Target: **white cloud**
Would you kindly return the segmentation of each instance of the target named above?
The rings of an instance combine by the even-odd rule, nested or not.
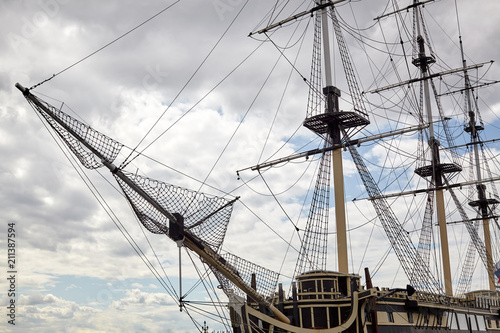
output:
[[[127,297],[113,303],[113,307],[121,310],[127,307],[137,305],[143,306],[160,305],[169,305],[173,304],[172,299],[167,295],[163,293],[157,293],[155,294],[143,292],[139,289],[126,290]]]
[[[88,306],[81,306],[76,303],[48,294],[20,295],[17,305],[19,315],[16,322],[16,327],[22,328],[24,332],[52,332],[56,331],[65,332],[115,332],[132,331],[137,332],[141,331],[152,332],[173,332],[176,326],[175,332],[189,332],[192,326],[178,310],[169,310],[169,302],[164,294],[152,294],[141,292],[137,289],[127,291],[127,296],[110,304],[108,308],[98,309]]]
[[[191,82],[181,91],[243,4],[243,1],[199,1],[181,2],[140,29],[35,89],[36,93],[59,108],[64,100],[70,114],[131,147],[135,146],[172,101],[177,98],[157,126],[140,146],[141,150],[195,105],[192,110],[144,153],[171,168],[140,158],[129,165],[131,173],[138,168],[148,176],[181,186],[196,189],[208,174],[207,184],[240,196],[245,206],[237,202],[224,246],[239,256],[276,270],[280,267],[288,245],[272,231],[277,231],[299,249],[298,238],[292,223],[304,224],[304,218],[299,216],[305,191],[310,187],[307,180],[314,172],[302,159],[262,174],[293,221],[288,221],[272,196],[259,196],[255,193],[268,193],[267,186],[255,172],[246,171],[240,176],[246,182],[257,176],[256,180],[246,185],[237,179],[235,171],[269,158],[300,125],[305,112],[307,93],[302,80],[294,71],[269,137],[269,130],[291,69],[286,60],[279,64],[257,97],[257,93],[280,53],[267,42],[227,80],[221,81],[260,43],[245,36],[261,22],[262,15],[273,4],[262,0],[248,2],[238,25],[233,26]],[[144,282],[151,274],[73,169],[14,85],[17,81],[29,87],[68,67],[168,5],[165,1],[106,1],[44,0],[40,1],[2,1],[0,15],[0,101],[0,185],[0,202],[3,218],[16,221],[22,284],[29,289],[18,301],[26,316],[18,319],[30,330],[49,331],[51,326],[67,332],[113,332],[125,328],[132,331],[189,331],[193,326],[168,297],[160,293],[144,292],[159,286]],[[468,56],[478,61],[499,59],[497,17],[500,12],[499,4],[464,2],[460,4],[461,23]],[[88,172],[91,181],[99,187],[115,214],[152,261],[156,261],[148,242],[152,245],[168,276],[174,278],[178,275],[177,247],[164,236],[148,234],[147,241],[123,198],[95,172]],[[108,279],[113,283],[127,278],[137,279],[133,285],[120,287],[127,294],[120,298],[106,287],[91,295],[92,301],[86,306],[53,296],[64,276]],[[350,242],[363,249],[373,228],[372,242],[385,251],[387,244],[379,222],[372,222],[358,229]],[[348,203],[350,229],[373,217],[373,209],[364,202]],[[498,120],[497,88],[492,86],[480,94],[481,100],[491,105],[484,118],[486,122]],[[352,180],[356,169],[345,152],[346,187],[350,190],[348,201],[361,193],[361,182]],[[290,154],[313,136],[302,129],[293,143],[286,145],[275,158]],[[379,8],[353,2],[352,6],[364,6],[360,15],[371,23]],[[388,131],[379,123],[380,116],[394,120],[395,111],[385,115],[374,107],[373,129]],[[388,155],[380,146],[368,152],[360,149],[366,157],[375,157],[381,164]],[[439,10],[449,5],[437,3],[436,20],[452,28],[455,23],[441,18],[450,10]],[[197,276],[184,253],[183,274],[189,279]],[[296,250],[289,250],[284,271],[294,270]],[[452,43],[445,38],[434,41],[447,55]],[[297,67],[307,77],[309,73],[308,59],[299,59]],[[365,262],[377,263],[379,253],[367,251]],[[362,77],[371,79],[371,70],[356,67]],[[497,80],[498,70],[495,64],[486,75]],[[75,283],[65,287],[68,292],[85,289]],[[480,34],[469,32],[468,22],[474,22]],[[363,264],[357,255],[352,264],[354,271]],[[386,272],[379,272],[380,280],[393,282]],[[239,125],[241,125],[224,153],[219,155]],[[403,140],[400,149],[410,151],[410,141]],[[364,61],[358,47],[353,55],[359,62]],[[404,216],[404,208],[394,204],[396,214]],[[340,86],[342,73],[340,67],[335,74]],[[269,256],[269,249],[281,255]],[[202,190],[216,192],[207,185]],[[267,139],[266,147],[261,157],[263,144]],[[303,182],[295,183],[304,173]],[[253,213],[266,221],[266,226]],[[106,176],[113,185],[115,180]]]

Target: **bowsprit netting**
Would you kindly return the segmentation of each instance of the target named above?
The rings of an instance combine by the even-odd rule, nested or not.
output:
[[[35,96],[19,84],[18,87],[35,110],[40,113],[87,169],[95,169],[104,165],[111,169],[115,177],[142,224],[151,232],[160,234],[164,233],[168,234],[168,220],[171,213],[178,213],[183,216],[185,229],[198,238],[217,252],[223,241],[232,211],[234,201],[229,201],[223,198],[212,196],[168,184],[137,175],[130,174],[118,169],[112,164],[123,146],[122,144],[95,130]],[[130,186],[137,186],[136,190]]]
[[[184,228],[207,244],[217,253],[223,242],[232,211],[234,201],[229,201],[223,198],[212,196],[172,185],[142,176],[124,172],[124,175],[165,210],[172,213],[178,213],[184,216]],[[142,224],[152,233],[168,233],[168,218],[121,179],[115,175],[115,177]]]
[[[124,145],[99,132],[61,111],[35,96],[30,96],[36,100],[27,99],[34,109],[42,115],[80,161],[87,169],[95,169],[104,165],[95,155],[96,153],[109,162],[112,163],[115,159],[123,146]],[[86,142],[87,147],[80,142]]]
[[[274,296],[279,276],[279,273],[270,270],[243,259],[230,253],[225,253],[220,256],[226,261],[226,265],[231,266],[239,277],[248,285],[252,285],[252,275],[255,274],[256,289],[257,293],[267,297],[271,297]],[[247,294],[237,287],[227,278],[215,268],[209,265],[221,285],[222,288],[227,295],[234,294],[244,297]]]

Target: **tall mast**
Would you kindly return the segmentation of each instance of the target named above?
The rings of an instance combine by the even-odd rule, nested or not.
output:
[[[337,233],[338,272],[348,273],[348,260],[345,209],[344,186],[342,156],[341,139],[341,130],[339,126],[331,126],[329,132],[334,147],[338,146],[338,148],[334,148],[332,152],[333,174],[333,180],[335,204],[336,229]],[[326,98],[326,105],[327,113],[332,113],[339,112],[339,102],[340,90],[332,85],[332,75],[330,49],[327,8],[321,9],[323,46],[325,70],[326,87],[322,90]],[[322,0],[322,5],[328,1]]]
[[[486,189],[486,185],[482,184],[482,176],[480,162],[479,149],[478,145],[480,140],[479,133],[484,128],[476,123],[476,116],[472,106],[471,86],[467,70],[467,63],[464,56],[463,45],[462,40],[460,35],[459,40],[464,71],[466,107],[466,111],[469,117],[468,125],[465,129],[466,132],[470,133],[471,141],[473,144],[476,178],[478,182],[477,188],[478,192],[478,200],[469,202],[469,205],[473,207],[477,207],[483,220],[483,226],[484,240],[487,257],[487,267],[489,286],[490,290],[495,290],[495,282],[492,255],[491,237],[489,223],[489,206],[500,203],[497,199],[487,199],[485,191]]]
[[[429,187],[426,191],[431,190],[435,192],[437,215],[440,234],[442,264],[445,292],[449,296],[453,296],[448,239],[447,235],[445,206],[443,192],[445,187],[450,190],[450,194],[462,218],[471,237],[472,242],[478,252],[488,271],[490,286],[494,290],[494,281],[493,264],[489,223],[491,205],[498,205],[500,201],[486,198],[485,185],[481,185],[477,187],[479,199],[468,204],[475,207],[483,220],[484,244],[480,238],[449,183],[450,175],[462,171],[462,167],[455,162],[442,163],[440,153],[440,142],[436,139],[433,117],[430,88],[432,87],[436,100],[436,107],[442,117],[441,105],[434,85],[433,78],[440,78],[445,75],[459,72],[463,73],[466,81],[465,90],[467,116],[469,121],[465,130],[471,134],[471,143],[474,147],[475,168],[476,178],[474,184],[484,183],[480,169],[480,158],[478,145],[482,143],[478,133],[483,129],[481,125],[476,124],[476,115],[473,111],[473,105],[471,95],[471,86],[467,73],[469,69],[482,67],[485,63],[469,66],[463,61],[462,67],[431,74],[430,67],[436,60],[429,45],[430,55],[426,53],[426,42],[422,32],[426,31],[419,7],[428,1],[413,0],[412,5],[381,16],[377,19],[402,11],[414,8],[414,36],[416,36],[416,50],[412,62],[420,71],[420,77],[397,83],[370,91],[375,93],[405,85],[410,85],[417,82],[421,82],[422,109],[421,124],[428,123],[428,150],[429,154],[427,165],[419,165],[414,172],[421,177],[429,180]],[[457,154],[452,150],[458,146],[453,146],[452,137],[444,123],[444,131],[454,161]]]
[[[322,90],[326,106],[318,108],[316,103],[309,109],[303,125],[327,141],[324,149],[316,153],[325,153],[331,151],[333,168],[333,183],[335,199],[335,210],[337,233],[337,241],[339,272],[348,273],[347,239],[342,156],[343,143],[350,141],[344,132],[355,130],[370,124],[361,100],[361,96],[341,31],[333,9],[335,5],[347,0],[338,0],[332,1],[323,0],[315,2],[315,7],[295,15],[250,34],[264,33],[303,16],[315,14],[317,21],[314,45],[323,50],[323,59],[320,59],[321,50],[317,53],[313,52],[313,72],[311,80],[315,84],[309,88],[313,99],[317,98],[318,85],[322,84],[320,78],[323,73],[325,80],[325,85]],[[328,194],[330,186],[330,163],[324,163],[320,169],[306,230],[296,268],[296,273],[303,273],[305,269],[325,269],[326,247],[326,233],[328,222]],[[333,85],[329,27],[329,23],[333,23],[342,61],[353,103],[353,111],[340,111],[339,104],[340,90]],[[324,62],[324,70],[321,74],[317,65]]]
[[[436,193],[437,215],[440,234],[441,249],[445,291],[445,295],[453,296],[449,250],[447,230],[443,189],[442,190],[443,182],[444,164],[441,165],[439,151],[440,142],[435,138],[433,122],[433,116],[431,104],[431,98],[429,90],[429,66],[436,61],[434,57],[426,55],[424,39],[421,33],[419,8],[415,7],[415,14],[417,33],[417,37],[418,57],[413,60],[413,64],[420,68],[424,92],[424,103],[427,120],[430,125],[428,129],[429,133],[429,140],[428,142],[431,153],[431,166],[425,166],[414,171],[422,177],[431,176],[432,182],[437,188]],[[414,0],[415,5],[419,2]]]
[[[321,10],[321,18],[322,38],[326,85],[323,89],[326,105],[324,113],[309,116],[304,122],[304,126],[321,136],[332,145],[332,159],[335,212],[337,239],[338,271],[342,273],[348,273],[347,235],[342,155],[342,143],[349,140],[348,131],[355,131],[369,124],[368,118],[361,97],[361,93],[355,77],[353,68],[340,26],[335,13],[333,5],[343,0],[333,2],[322,0],[319,6]],[[353,111],[341,111],[339,105],[340,90],[332,84],[332,71],[330,51],[329,26],[330,18],[331,18],[347,83],[353,104]]]

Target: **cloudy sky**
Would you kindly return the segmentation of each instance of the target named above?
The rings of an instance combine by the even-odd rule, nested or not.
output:
[[[164,236],[145,234],[105,170],[95,172],[76,170],[17,89],[15,82],[30,88],[57,73],[53,79],[33,89],[33,93],[74,116],[126,145],[118,163],[137,145],[146,156],[132,160],[127,169],[169,183],[218,195],[241,196],[241,203],[236,204],[224,249],[281,273],[284,284],[293,271],[298,243],[293,223],[286,219],[264,183],[250,181],[259,174],[243,171],[239,180],[235,172],[269,158],[277,150],[282,157],[294,152],[307,142],[319,143],[314,136],[301,128],[306,106],[307,88],[298,74],[309,76],[308,50],[297,62],[294,70],[271,43],[261,43],[262,37],[248,38],[248,33],[262,27],[274,1],[215,0],[149,1],[1,0],[0,5],[0,152],[2,159],[0,170],[2,225],[0,247],[7,249],[7,223],[15,223],[16,255],[16,326],[8,325],[3,312],[0,331],[39,332],[194,332],[205,320],[211,329],[224,329],[222,324],[192,311],[196,324],[178,308],[175,295],[178,291],[178,251],[176,245]],[[500,60],[500,4],[494,1],[458,1],[467,55],[475,62]],[[272,189],[294,223],[299,219],[304,191],[311,186],[307,177],[314,173],[315,164],[297,163],[269,174],[265,179],[273,179]],[[388,249],[382,230],[369,228],[349,238],[353,246],[364,241],[368,235],[381,242],[380,249],[351,260],[351,271],[360,275],[364,266],[376,265]],[[386,1],[358,1],[342,8],[352,25],[354,11],[359,29],[373,25],[373,19],[384,11]],[[454,1],[436,1],[434,14],[429,22],[438,23],[449,32],[442,40],[457,39]],[[118,227],[129,233],[170,287],[165,288],[143,262]],[[482,97],[492,105],[484,119],[499,129],[497,88],[489,88]],[[188,255],[182,252],[183,290],[188,290],[198,280]],[[379,273],[380,284],[390,286],[396,282],[407,283],[394,275],[400,268],[392,263],[392,273]],[[359,207],[349,214],[350,227],[362,226],[366,222]],[[4,268],[1,279],[2,312],[9,301]],[[208,301],[199,285],[186,299],[192,301]],[[114,43],[94,54],[99,49],[160,12],[158,16]],[[94,183],[110,208],[105,209],[88,186]],[[489,79],[500,79],[499,66],[493,65],[486,74]],[[277,34],[276,41],[299,47],[300,37],[287,41]],[[358,180],[347,196],[350,201],[360,193]],[[345,159],[346,177],[351,177],[355,171],[350,161]],[[447,54],[446,43],[435,40]],[[281,19],[293,11],[295,7],[283,13]],[[336,269],[336,260],[331,259],[332,270]],[[370,72],[361,65],[359,73]],[[285,141],[297,131],[292,142]],[[295,62],[292,51],[288,59]]]

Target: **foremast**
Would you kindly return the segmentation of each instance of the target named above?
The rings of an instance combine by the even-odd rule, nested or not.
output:
[[[325,148],[313,152],[322,154],[322,161],[316,184],[315,195],[321,197],[319,206],[311,208],[294,275],[304,273],[307,267],[316,270],[326,270],[326,240],[328,225],[328,218],[327,214],[328,206],[328,194],[330,185],[324,182],[329,182],[330,166],[325,160],[330,152],[333,171],[333,180],[337,237],[338,271],[342,273],[349,273],[348,260],[344,186],[342,156],[342,151],[350,140],[345,131],[356,130],[370,124],[361,100],[361,92],[354,76],[354,73],[333,7],[337,4],[347,0],[340,0],[333,1],[323,0],[315,2],[315,7],[268,26],[248,35],[262,34],[306,15],[316,15],[316,19],[321,21],[315,32],[315,43],[322,44],[323,59],[313,59],[313,65],[317,61],[316,74],[314,67],[311,74],[310,93],[314,99],[318,98],[318,86],[321,82],[321,74],[319,62],[323,61],[325,68],[325,85],[322,90],[323,94],[324,108],[317,113],[316,106],[310,107],[303,125],[321,137],[325,140]],[[329,24],[333,23],[335,33],[354,106],[354,111],[341,111],[339,105],[340,89],[333,85],[330,47]],[[286,159],[252,167],[253,170],[279,163]],[[321,51],[317,49],[316,56],[321,57]],[[316,37],[321,34],[321,38]]]
[[[335,34],[339,45],[342,61],[346,74],[350,91],[354,101],[359,101],[357,97],[360,93],[357,83],[353,75],[352,67],[342,35],[334,12],[333,5],[343,1],[332,2],[323,0],[319,3],[322,7],[318,13],[321,19],[321,30],[325,79],[325,86],[323,90],[325,105],[324,113],[309,116],[304,122],[304,126],[320,136],[324,137],[325,141],[332,146],[332,164],[337,244],[338,272],[349,274],[346,219],[345,208],[344,175],[342,158],[343,142],[350,140],[344,134],[346,130],[368,125],[369,121],[363,112],[364,108],[354,102],[354,111],[341,111],[339,103],[340,89],[333,85],[330,49],[330,42],[329,23],[332,22],[335,29]],[[311,242],[305,238],[304,243]],[[331,12],[327,13],[330,8]]]
[[[335,124],[329,128],[332,145],[335,147],[332,152],[333,182],[334,189],[336,226],[337,236],[338,271],[342,273],[349,273],[348,265],[347,236],[345,208],[345,200],[344,187],[343,170],[341,142],[341,131],[340,124]],[[326,87],[322,90],[326,98],[326,112],[331,114],[340,112],[339,105],[340,90],[333,86],[330,50],[327,8],[323,8],[321,11],[324,53]],[[322,0],[321,3],[326,3],[326,0]]]

